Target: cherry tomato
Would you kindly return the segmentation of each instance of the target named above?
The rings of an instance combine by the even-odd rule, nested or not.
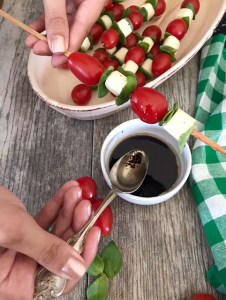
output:
[[[76,180],[79,184],[79,185],[82,190],[82,198],[90,201],[93,202],[96,200],[97,194],[97,185],[95,181],[92,177],[86,176],[85,176]]]
[[[161,39],[162,34],[161,30],[158,26],[154,25],[149,25],[151,26],[147,26],[144,30],[142,34],[142,36],[145,36],[150,37],[155,39],[155,43],[159,43]]]
[[[207,294],[199,294],[194,296],[193,295],[192,300],[216,300],[216,298],[211,295]]]
[[[99,48],[101,49],[96,49],[93,55],[93,57],[95,57],[98,61],[102,63],[111,57],[109,55],[106,51],[106,50]]]
[[[154,16],[159,16],[163,14],[166,8],[166,4],[165,0],[158,0],[157,6],[156,7]]]
[[[132,33],[126,37],[126,44],[124,44],[125,47],[129,49],[136,46],[137,45],[139,41],[138,36],[134,33]]]
[[[155,76],[159,76],[165,72],[169,69],[170,69],[172,64],[171,60],[171,56],[167,53],[161,53],[157,54],[153,61],[152,66],[152,72]]]
[[[87,54],[80,52],[73,52],[68,58],[68,66],[69,68],[76,77],[83,83],[91,86],[95,86],[99,84],[100,79],[104,72],[104,69],[102,65],[98,60],[91,56]]]
[[[113,48],[118,44],[119,40],[119,33],[114,29],[109,29],[105,31],[102,36],[101,40],[103,44],[106,49],[111,49]]]
[[[130,20],[133,26],[133,29],[136,30],[140,28],[142,26],[143,22],[143,16],[141,12],[132,12],[128,17]]]
[[[158,44],[154,44],[150,51],[150,52],[152,55],[154,59],[157,55],[158,54],[160,53],[161,49],[160,50],[160,45]]]
[[[166,33],[167,32],[174,36],[179,40],[181,40],[185,35],[187,31],[187,26],[186,22],[182,19],[176,19],[172,21],[168,24],[168,25],[166,29]]]
[[[144,122],[153,124],[158,122],[162,120],[163,117],[167,114],[168,110],[168,104],[166,99],[165,96],[158,91],[152,88],[142,87],[138,87],[131,95],[130,101],[133,112],[138,115],[139,118]]]
[[[78,105],[86,105],[90,100],[92,96],[92,91],[90,87],[84,84],[80,84],[76,86],[72,89],[71,96],[75,104],[76,103]]]
[[[100,39],[104,31],[104,29],[100,24],[96,23],[92,26],[92,27],[90,31],[90,35],[91,35],[93,39],[92,42],[94,46]]]
[[[97,220],[95,224],[96,226],[100,227],[101,231],[101,233],[103,236],[107,236],[112,232],[113,226],[113,215],[112,210],[110,206],[106,206],[108,207],[105,209]],[[92,211],[91,215],[93,215],[98,209],[102,203],[103,201],[102,199],[98,199],[98,200],[92,203]]]
[[[115,69],[113,70],[117,70],[119,66],[118,62],[116,60],[112,59],[108,59],[103,62],[103,66],[106,70],[107,69],[111,66]]]
[[[112,12],[114,16],[116,21],[119,21],[122,17],[123,13],[125,9],[125,8],[122,4],[118,3],[114,4],[113,5],[113,6],[108,10]]]
[[[108,0],[105,5],[105,9],[106,11],[110,9],[111,9],[111,8],[113,5],[113,1],[112,0]]]
[[[144,86],[147,82],[146,75],[145,77],[144,73],[140,72],[136,72],[137,82],[137,86],[139,87]]]
[[[182,8],[188,7],[186,6],[191,3],[193,6],[195,10],[196,15],[197,14],[200,8],[200,4],[199,0],[184,0],[181,5],[181,9]]]
[[[130,13],[135,12],[140,12],[140,8],[139,7],[135,5],[132,5],[127,8],[130,10]]]
[[[141,65],[144,62],[145,58],[145,52],[143,48],[139,46],[138,46],[131,48],[127,53],[125,58],[125,62],[126,62],[130,60],[134,61],[137,65]]]

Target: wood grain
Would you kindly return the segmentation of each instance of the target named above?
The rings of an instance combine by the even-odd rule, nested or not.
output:
[[[24,33],[18,28],[1,19],[0,36],[1,43],[0,52],[0,125],[0,183],[14,191],[25,203],[30,213],[35,214],[45,203],[50,196],[67,180],[87,175],[93,176],[98,183],[99,191],[99,197],[104,197],[109,190],[101,174],[100,161],[100,151],[102,143],[109,132],[120,123],[135,117],[129,108],[110,117],[94,121],[81,121],[68,118],[46,106],[35,94],[30,86],[26,71],[27,61],[29,52],[24,45]],[[100,250],[111,238],[115,241],[122,251],[124,258],[124,265],[120,274],[110,282],[109,300],[190,300],[193,294],[201,292],[207,292],[216,296],[220,300],[226,299],[215,291],[206,280],[206,272],[213,262],[211,253],[209,249],[191,192],[188,182],[181,191],[171,200],[156,206],[140,206],[129,203],[117,198],[112,205],[115,223],[114,231],[110,237],[101,239]],[[176,100],[184,110],[194,115],[198,74],[199,54],[197,54],[185,67],[158,88],[166,95],[172,105]],[[28,24],[42,13],[42,8],[39,1],[31,0],[23,0],[23,10],[20,1],[7,0],[4,4],[5,9],[24,22]],[[85,299],[85,293],[87,286],[92,279],[86,276],[71,294],[61,299],[78,300]]]

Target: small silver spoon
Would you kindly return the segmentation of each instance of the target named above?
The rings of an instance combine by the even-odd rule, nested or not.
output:
[[[132,193],[138,189],[142,183],[147,173],[149,162],[148,156],[143,151],[139,150],[132,150],[120,158],[113,166],[110,171],[109,175],[111,183],[112,188],[108,194],[103,201],[103,203],[92,217],[84,226],[80,231],[67,241],[79,254],[83,251],[85,237],[103,211],[112,201],[116,197],[118,193]],[[47,300],[61,296],[67,283],[67,279],[61,277],[53,273],[42,267],[38,271],[36,278],[35,285],[35,291],[34,300]]]

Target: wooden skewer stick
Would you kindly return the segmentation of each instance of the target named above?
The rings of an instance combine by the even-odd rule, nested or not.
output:
[[[193,130],[192,135],[203,142],[208,145],[215,150],[221,153],[226,154],[226,150],[221,146],[197,130]]]
[[[0,10],[0,15],[6,19],[10,21],[24,30],[36,37],[40,40],[47,42],[48,41],[46,37],[42,34],[36,31],[30,27],[14,17],[7,13],[1,9]],[[68,51],[63,54],[68,57],[68,56],[72,53]]]

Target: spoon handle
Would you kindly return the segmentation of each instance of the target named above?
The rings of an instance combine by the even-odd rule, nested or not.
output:
[[[61,277],[53,273],[42,267],[41,267],[38,272],[36,276],[35,285],[35,291],[34,300],[47,300],[61,296],[65,288],[67,281],[67,279]],[[91,218],[78,233],[71,237],[67,242],[69,244],[80,254],[83,250],[84,246],[84,241],[87,234],[92,227],[95,223],[98,218],[105,209],[112,201],[116,197],[117,193],[113,188],[104,199],[102,204],[96,212]]]

